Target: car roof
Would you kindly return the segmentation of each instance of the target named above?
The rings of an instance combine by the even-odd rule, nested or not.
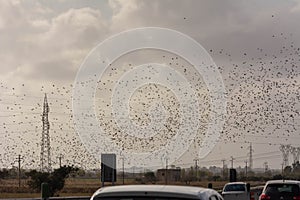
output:
[[[188,186],[163,185],[125,185],[121,186],[113,186],[101,188],[97,191],[94,193],[93,197],[97,196],[98,197],[121,196],[127,195],[134,196],[138,196],[142,195],[143,196],[152,195],[170,197],[193,198],[193,199],[201,197],[208,197],[213,194],[218,194],[214,190],[200,187]]]
[[[296,184],[300,184],[300,181],[292,180],[271,180],[266,183],[267,184],[272,184],[281,183]]]
[[[246,183],[244,182],[231,182],[224,184],[227,185],[238,184],[242,184],[246,185]]]

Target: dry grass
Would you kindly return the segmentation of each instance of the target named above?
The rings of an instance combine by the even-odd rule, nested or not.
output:
[[[40,193],[0,193],[0,198],[37,198],[41,197]]]
[[[63,189],[59,192],[58,196],[91,196],[101,185],[101,183],[99,179],[84,179],[74,178],[70,178],[65,181],[65,185]],[[21,186],[19,189],[18,180],[16,179],[8,179],[4,180],[0,180],[0,198],[36,198],[41,196],[41,194],[36,192],[29,188],[27,184],[27,180],[21,180]]]
[[[57,195],[61,196],[91,196],[100,186],[100,181],[96,179],[67,179],[65,185],[64,189]],[[0,198],[37,198],[41,196],[41,194],[36,192],[29,188],[27,184],[27,180],[22,180],[21,183],[21,187],[19,188],[18,184],[18,180],[14,179],[10,179],[6,180],[1,180],[0,185]]]
[[[70,178],[65,181],[65,186],[61,192],[57,195],[62,196],[91,196],[97,189],[101,187],[101,183],[99,179],[88,179]],[[27,180],[22,180],[20,189],[18,186],[18,180],[14,179],[7,180],[0,180],[0,198],[37,198],[41,196],[40,193],[37,193],[29,188],[27,184]],[[214,182],[205,181],[201,182],[191,182],[187,185],[193,186],[207,187],[208,183],[212,183],[214,189],[219,190],[223,187],[226,182]],[[130,179],[126,179],[124,184],[139,184],[139,182],[135,182],[134,180]],[[251,186],[261,185],[263,183],[255,182],[250,182]],[[175,183],[170,183],[168,184],[182,185],[186,185],[185,183],[181,182],[177,182]],[[122,182],[121,180],[115,184],[121,186]],[[158,182],[155,184],[163,184],[166,182]],[[107,182],[105,186],[109,185]]]

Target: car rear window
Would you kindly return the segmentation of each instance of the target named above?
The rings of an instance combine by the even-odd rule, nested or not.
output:
[[[229,184],[231,185],[226,185],[224,189],[224,192],[233,191],[245,191],[246,189],[244,184]]]
[[[297,196],[300,194],[299,187],[298,185],[294,184],[287,184],[284,183],[280,184],[269,184],[266,188],[265,194],[266,193],[268,195],[281,195],[283,194]]]

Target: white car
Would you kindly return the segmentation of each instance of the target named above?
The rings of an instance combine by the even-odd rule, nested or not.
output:
[[[222,196],[216,191],[212,189],[203,188],[199,187],[187,186],[158,185],[125,185],[123,186],[113,186],[101,188],[92,195],[91,200],[151,200],[191,200],[191,199],[195,200],[199,199],[200,200],[223,200]]]
[[[230,182],[232,183],[227,183],[223,188],[222,195],[224,199],[225,200],[250,200],[250,185],[244,182]]]

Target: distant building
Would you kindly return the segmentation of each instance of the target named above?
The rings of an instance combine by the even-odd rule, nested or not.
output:
[[[156,176],[158,181],[165,181],[166,179],[166,175],[167,177],[167,181],[170,182],[176,182],[181,181],[181,169],[179,168],[174,168],[172,169],[158,169],[157,172]]]

